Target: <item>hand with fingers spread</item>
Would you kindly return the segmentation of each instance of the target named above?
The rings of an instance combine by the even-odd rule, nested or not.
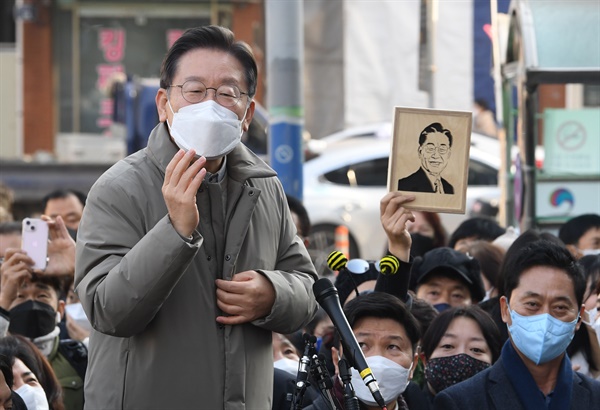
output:
[[[411,237],[407,229],[407,221],[414,222],[415,218],[411,211],[402,206],[406,203],[412,201],[416,198],[412,195],[405,195],[398,192],[391,192],[382,198],[380,205],[380,217],[382,225],[388,238],[388,248],[390,252],[404,262],[408,262],[410,257]]]
[[[162,191],[171,221],[176,231],[183,237],[190,237],[196,228],[199,222],[199,212],[196,203],[196,194],[206,174],[206,170],[204,167],[206,163],[206,159],[202,157],[194,161],[195,152],[193,149],[186,152],[179,150],[167,166]]]
[[[6,250],[5,259],[0,268],[0,307],[6,310],[10,310],[12,304],[17,297],[20,286],[25,280],[29,280],[32,276],[32,268],[34,261],[23,251],[19,249],[10,248]]]
[[[48,257],[48,263],[44,271],[35,271],[38,274],[57,276],[68,276],[73,277],[75,268],[75,242],[70,236],[63,219],[58,215],[54,221],[49,217],[44,214],[41,218],[47,222],[49,229],[49,241],[47,253]]]
[[[246,323],[265,317],[270,313],[275,301],[275,292],[273,286],[267,278],[261,274],[255,271],[244,271],[234,275],[231,281],[227,280],[217,279],[216,283],[217,287],[217,306],[229,316],[221,316],[217,317],[217,321],[222,324],[231,325]]]

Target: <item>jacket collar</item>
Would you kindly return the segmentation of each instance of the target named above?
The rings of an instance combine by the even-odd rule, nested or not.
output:
[[[535,409],[548,409],[544,396],[538,387],[522,360],[518,355],[509,338],[503,346],[500,359],[492,368],[490,375],[490,381],[497,383],[496,386],[501,386],[509,383],[516,394],[512,395],[507,395],[505,390],[501,389],[495,390],[490,388],[490,395],[494,401],[495,393],[502,394],[502,400],[494,403],[501,403],[508,408],[506,401],[506,397],[510,396],[511,400],[516,400],[520,404],[511,403],[510,408],[515,410],[520,408]],[[550,409],[560,409],[569,408],[572,397],[574,374],[571,368],[571,363],[567,355],[565,354],[560,366],[557,383],[552,394],[552,398],[550,404]],[[500,399],[499,395],[496,399]]]
[[[228,177],[240,182],[244,182],[250,178],[264,178],[276,176],[278,174],[243,144],[239,143],[231,153],[227,155],[227,160],[226,164]],[[161,171],[164,175],[167,166],[173,157],[177,153],[178,148],[172,141],[166,125],[161,122],[151,132],[146,150],[152,161]]]

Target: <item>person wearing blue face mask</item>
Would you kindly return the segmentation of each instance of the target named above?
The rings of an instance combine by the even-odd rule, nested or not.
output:
[[[500,298],[502,320],[508,326],[509,337],[502,350],[500,358],[492,367],[463,382],[444,390],[436,395],[433,409],[503,409],[520,410],[587,409],[596,408],[600,400],[600,382],[573,371],[566,350],[581,322],[581,316],[584,312],[583,299],[585,288],[585,279],[580,267],[566,248],[550,241],[540,240],[525,247],[509,260],[504,279],[505,295]]]

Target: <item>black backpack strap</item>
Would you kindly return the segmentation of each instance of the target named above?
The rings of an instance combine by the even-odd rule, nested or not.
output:
[[[88,351],[86,347],[82,342],[70,339],[60,340],[58,352],[64,356],[70,364],[76,371],[83,381],[84,380],[88,361]]]

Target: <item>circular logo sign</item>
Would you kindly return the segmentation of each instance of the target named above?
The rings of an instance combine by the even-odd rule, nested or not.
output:
[[[557,141],[560,146],[567,151],[575,151],[583,146],[587,138],[586,131],[582,124],[578,122],[574,121],[567,121],[560,126],[557,132]]]
[[[275,156],[276,160],[280,162],[281,163],[288,163],[293,159],[294,155],[294,153],[292,149],[289,145],[280,145],[280,146],[276,148],[274,156]]]

